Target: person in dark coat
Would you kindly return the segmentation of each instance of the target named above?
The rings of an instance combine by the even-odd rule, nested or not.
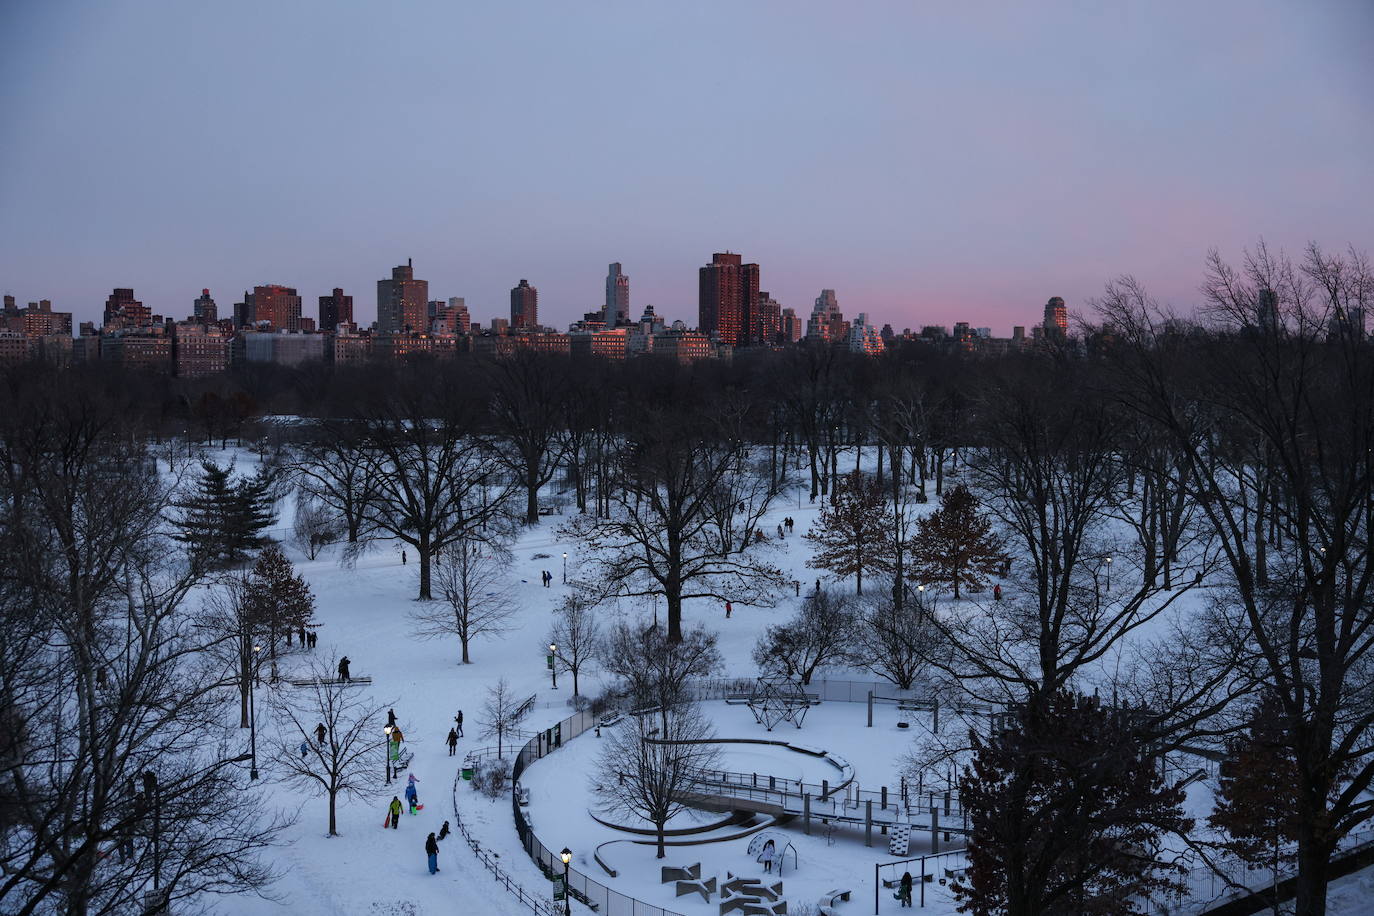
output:
[[[902,908],[912,907],[912,894],[913,878],[910,872],[906,871],[903,875],[900,881],[898,890],[895,898],[900,901]]]
[[[464,736],[463,727],[463,713],[461,709],[459,709],[455,718],[457,733],[460,738]]]
[[[397,723],[396,716],[393,709],[388,709],[388,726],[395,728]]]
[[[425,845],[425,849],[428,861],[428,866],[430,874],[434,874],[438,872],[437,857],[439,849],[435,835],[432,831],[428,836]]]
[[[318,723],[315,732],[317,738],[317,742],[320,746],[324,745],[327,735],[327,731],[326,726],[322,723]]]
[[[346,682],[351,682],[349,667],[351,663],[349,657],[343,656],[338,664],[338,673],[341,681]]]
[[[443,840],[451,833],[449,821],[445,820],[437,837],[439,841]]]
[[[458,742],[458,735],[456,729],[451,728],[447,738],[447,743],[449,750],[449,756],[455,756],[456,752],[456,746]]]

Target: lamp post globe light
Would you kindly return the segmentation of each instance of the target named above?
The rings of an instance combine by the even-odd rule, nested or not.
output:
[[[568,880],[570,863],[573,854],[569,848],[565,847],[559,854],[564,866],[564,889],[565,915],[570,916],[571,911],[570,904],[570,888]]]
[[[394,727],[388,724],[384,728],[385,739],[384,744],[385,784],[390,785],[391,780],[390,751],[391,735]]]
[[[250,779],[255,780],[259,778],[256,757],[256,723],[255,702],[257,678],[258,656],[263,646],[255,644],[252,648],[253,654],[252,660],[253,668],[251,673],[250,694]]]
[[[556,659],[557,647],[555,643],[550,643],[548,647],[549,652],[548,659],[548,663],[552,679],[552,689],[557,690],[556,671]]]
[[[1111,581],[1110,583],[1112,564],[1113,559],[1110,555],[1105,558],[1106,566],[1106,586],[1108,591],[1110,592],[1111,586]]]
[[[562,553],[563,566],[562,573],[562,583],[567,584],[567,562],[568,554],[566,551]]]

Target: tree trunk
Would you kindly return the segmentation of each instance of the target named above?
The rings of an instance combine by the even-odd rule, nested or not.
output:
[[[336,801],[337,793],[334,791],[329,791],[329,825],[328,836],[337,836],[336,821]]]
[[[431,600],[431,569],[432,553],[428,533],[420,535],[419,542],[415,545],[419,559],[420,572],[418,600]]]
[[[665,835],[664,830],[666,822],[656,822],[657,832],[657,858],[661,859],[665,857]]]
[[[539,519],[538,508],[538,486],[535,478],[531,474],[527,488],[526,525],[533,525],[538,524]]]

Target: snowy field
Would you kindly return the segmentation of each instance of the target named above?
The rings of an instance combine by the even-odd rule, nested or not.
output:
[[[520,848],[508,799],[488,801],[459,780],[454,787],[464,752],[496,743],[479,735],[485,689],[504,677],[521,700],[533,694],[535,708],[522,727],[535,731],[570,716],[571,677],[562,673],[555,691],[544,663],[553,610],[569,589],[563,584],[562,553],[568,551],[568,578],[577,579],[577,543],[559,537],[556,516],[523,531],[515,546],[508,587],[519,609],[508,634],[473,643],[471,664],[461,664],[457,639],[427,641],[414,637],[410,614],[416,608],[417,570],[413,553],[402,564],[401,549],[384,545],[346,568],[333,548],[312,562],[287,548],[317,597],[318,647],[281,660],[281,675],[286,676],[310,663],[312,655],[332,668],[342,654],[352,659],[352,675],[373,677],[370,699],[394,710],[414,754],[411,770],[426,808],[393,830],[382,830],[389,794],[340,803],[338,815],[340,836],[328,838],[325,797],[298,794],[273,780],[282,773],[272,760],[260,760],[263,778],[256,789],[300,814],[287,843],[270,854],[282,873],[271,900],[250,897],[224,899],[220,909],[231,914],[528,914],[530,911],[500,886],[456,833],[442,844],[439,875],[428,875],[423,845],[427,834],[452,818],[456,802],[464,821],[484,849],[529,893],[548,899],[550,884]],[[574,850],[574,867],[603,885],[688,916],[715,914],[698,897],[677,898],[658,881],[658,866],[701,863],[703,876],[762,876],[763,869],[745,854],[748,838],[670,849],[664,861],[655,859],[654,846],[614,841],[602,856],[620,873],[613,879],[592,859],[598,845],[628,836],[597,823],[587,813],[595,804],[599,740],[590,732],[533,764],[522,781],[532,792],[529,810],[539,839],[549,848]],[[829,702],[811,709],[801,730],[779,725],[770,736],[743,706],[705,704],[718,737],[769,737],[819,747],[846,758],[862,788],[897,787],[902,760],[928,725],[923,715],[899,713],[894,707],[877,706],[874,729],[865,728],[865,704]],[[876,828],[872,847],[865,846],[862,829],[815,827],[805,834],[799,822],[770,830],[783,835],[797,848],[797,867],[786,862],[785,894],[797,906],[813,905],[822,892],[843,887],[854,892],[839,912],[859,914],[873,911],[875,863],[892,859]],[[791,618],[800,601],[790,593],[773,608],[735,607],[728,621],[719,602],[688,601],[684,608],[684,627],[701,622],[719,633],[726,677],[754,677],[753,644],[768,626]],[[769,533],[786,515],[796,519],[796,532],[767,547],[771,561],[811,590],[819,573],[805,566],[811,548],[803,538],[819,508],[795,497],[780,500],[764,521]],[[739,745],[726,752],[722,767],[818,782],[826,765],[817,758]],[[1332,914],[1341,916],[1374,912],[1358,889],[1368,887],[1368,874],[1352,876],[1333,889]],[[655,612],[651,602],[622,602],[597,611],[603,629],[619,617],[649,617]],[[926,909],[933,913],[953,913],[947,889],[937,883],[927,885]],[[465,736],[449,757],[444,739],[458,709],[465,712]],[[1201,783],[1189,789],[1190,809],[1206,812],[1211,792]],[[603,679],[598,671],[583,672],[581,690],[585,695],[601,691]],[[259,737],[274,729],[265,714],[267,686],[259,688]],[[829,669],[818,676],[874,680],[872,673]],[[685,813],[671,827],[720,819],[715,814]],[[929,851],[929,833],[913,834],[910,856]],[[877,895],[883,913],[898,911],[889,889]],[[291,506],[284,505],[276,536],[286,537]],[[238,453],[237,472],[251,472],[252,454]],[[909,729],[896,728],[903,715],[915,715]],[[550,587],[541,585],[541,571],[553,573]],[[1192,605],[1181,602],[1177,612],[1185,615]]]

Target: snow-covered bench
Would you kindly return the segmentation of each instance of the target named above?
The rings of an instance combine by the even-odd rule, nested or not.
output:
[[[347,681],[337,678],[284,678],[285,683],[294,687],[309,687],[317,685],[346,686],[365,686],[373,684],[371,676],[353,676]]]
[[[847,889],[833,889],[822,894],[817,904],[817,913],[821,916],[838,916],[837,903],[842,900],[847,902],[851,897],[851,891]]]

